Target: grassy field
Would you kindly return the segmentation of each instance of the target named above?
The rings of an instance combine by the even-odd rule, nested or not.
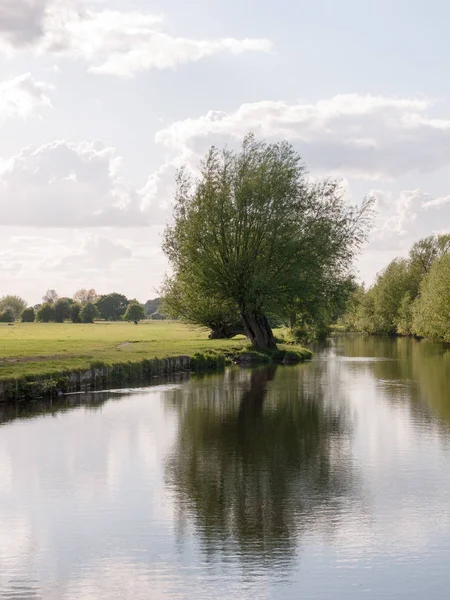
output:
[[[207,330],[174,322],[149,321],[137,325],[121,322],[99,322],[94,324],[16,323],[12,326],[0,323],[0,380],[38,375],[49,375],[64,371],[89,369],[92,364],[99,361],[107,365],[123,362],[136,362],[146,359],[185,355],[191,356],[198,352],[219,352],[239,350],[247,344],[247,340],[242,336],[229,340],[209,340]]]

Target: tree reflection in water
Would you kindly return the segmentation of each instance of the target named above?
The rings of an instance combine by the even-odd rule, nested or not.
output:
[[[173,395],[172,404],[179,412],[179,429],[175,447],[167,462],[167,484],[175,499],[180,530],[188,523],[194,523],[208,554],[237,552],[245,561],[280,560],[283,565],[295,551],[299,534],[320,530],[328,536],[351,504],[355,481],[348,453],[348,432],[345,415],[338,414],[338,404],[328,405],[325,400],[327,382],[313,370],[273,366],[268,368],[242,372],[231,371],[228,381],[220,383],[217,378],[190,383],[187,394],[180,390]]]

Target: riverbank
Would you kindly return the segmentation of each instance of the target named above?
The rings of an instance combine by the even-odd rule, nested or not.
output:
[[[311,358],[311,351],[300,347],[280,347],[280,351],[271,355],[248,352],[248,340],[243,336],[228,340],[209,340],[207,330],[173,322],[149,322],[136,325],[125,323],[102,323],[89,325],[17,323],[12,326],[0,325],[0,401],[30,399],[114,386],[133,384],[144,384],[157,376],[187,371],[217,370],[234,361],[248,364],[273,360],[277,362],[297,362]]]

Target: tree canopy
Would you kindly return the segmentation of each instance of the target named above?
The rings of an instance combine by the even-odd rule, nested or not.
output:
[[[34,322],[36,317],[34,308],[30,307],[25,309],[22,314],[21,317],[22,322]]]
[[[83,306],[79,314],[80,319],[84,323],[93,323],[95,319],[99,318],[99,312],[95,304],[89,302]]]
[[[116,321],[121,319],[125,312],[129,303],[127,297],[118,293],[113,293],[106,295],[101,295],[96,302],[97,307],[101,317],[106,320]]]
[[[15,317],[13,311],[9,308],[5,310],[0,312],[0,322],[5,323],[12,323],[15,321]]]
[[[211,330],[210,337],[215,339],[222,338],[230,338],[239,333],[245,333],[236,302],[232,300],[220,298],[210,294],[205,295],[201,288],[195,286],[193,282],[178,272],[177,277],[167,278],[162,287],[163,298],[162,309],[169,317],[182,320],[188,323],[201,325]]]
[[[124,320],[128,321],[132,321],[137,324],[140,321],[145,319],[145,315],[144,308],[140,303],[136,302],[131,302],[128,306],[124,316]]]
[[[344,191],[339,182],[329,179],[318,182],[311,181],[298,154],[288,142],[268,144],[258,140],[251,134],[244,138],[240,152],[212,147],[202,163],[199,179],[194,183],[183,169],[178,174],[174,213],[174,224],[166,229],[163,248],[171,263],[176,277],[182,276],[204,295],[236,306],[247,334],[253,345],[261,349],[275,348],[276,343],[267,318],[269,313],[288,314],[295,300],[304,296],[308,286],[315,279],[347,275],[355,254],[364,239],[369,226],[371,200],[364,200],[358,208],[346,204]]]
[[[418,336],[440,339],[450,343],[450,254],[446,254],[432,264],[429,271],[424,278],[420,287],[420,294],[413,308],[413,329]]]
[[[343,322],[348,328],[362,331],[372,334],[392,335],[399,334],[450,340],[450,315],[447,308],[450,303],[450,271],[448,270],[450,258],[450,234],[426,237],[412,245],[408,258],[396,258],[378,275],[374,284],[368,290],[358,289],[349,303]]]
[[[71,311],[70,307],[72,303],[72,300],[67,298],[58,298],[54,304],[54,309],[55,321],[59,323],[63,323],[64,321],[69,319],[71,315]]]
[[[27,307],[27,303],[24,299],[19,296],[15,295],[7,295],[0,298],[0,312],[4,312],[9,311],[9,313],[13,315],[13,321],[18,320],[21,316],[23,312]]]
[[[160,307],[161,301],[161,297],[156,297],[158,298],[151,299],[147,301],[144,305],[144,308],[146,316],[149,316],[156,312],[158,312]]]
[[[54,305],[50,303],[46,303],[41,306],[37,312],[36,317],[37,321],[46,323],[50,322],[55,321],[55,312]]]

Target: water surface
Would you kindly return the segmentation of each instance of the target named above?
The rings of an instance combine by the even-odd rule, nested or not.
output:
[[[450,581],[450,352],[440,344],[350,336],[338,338],[316,350],[315,360],[305,365],[252,370],[230,369],[224,374],[182,379],[161,386],[61,400],[56,406],[0,407],[0,550],[0,598],[57,600],[162,599],[255,599],[448,598]]]

